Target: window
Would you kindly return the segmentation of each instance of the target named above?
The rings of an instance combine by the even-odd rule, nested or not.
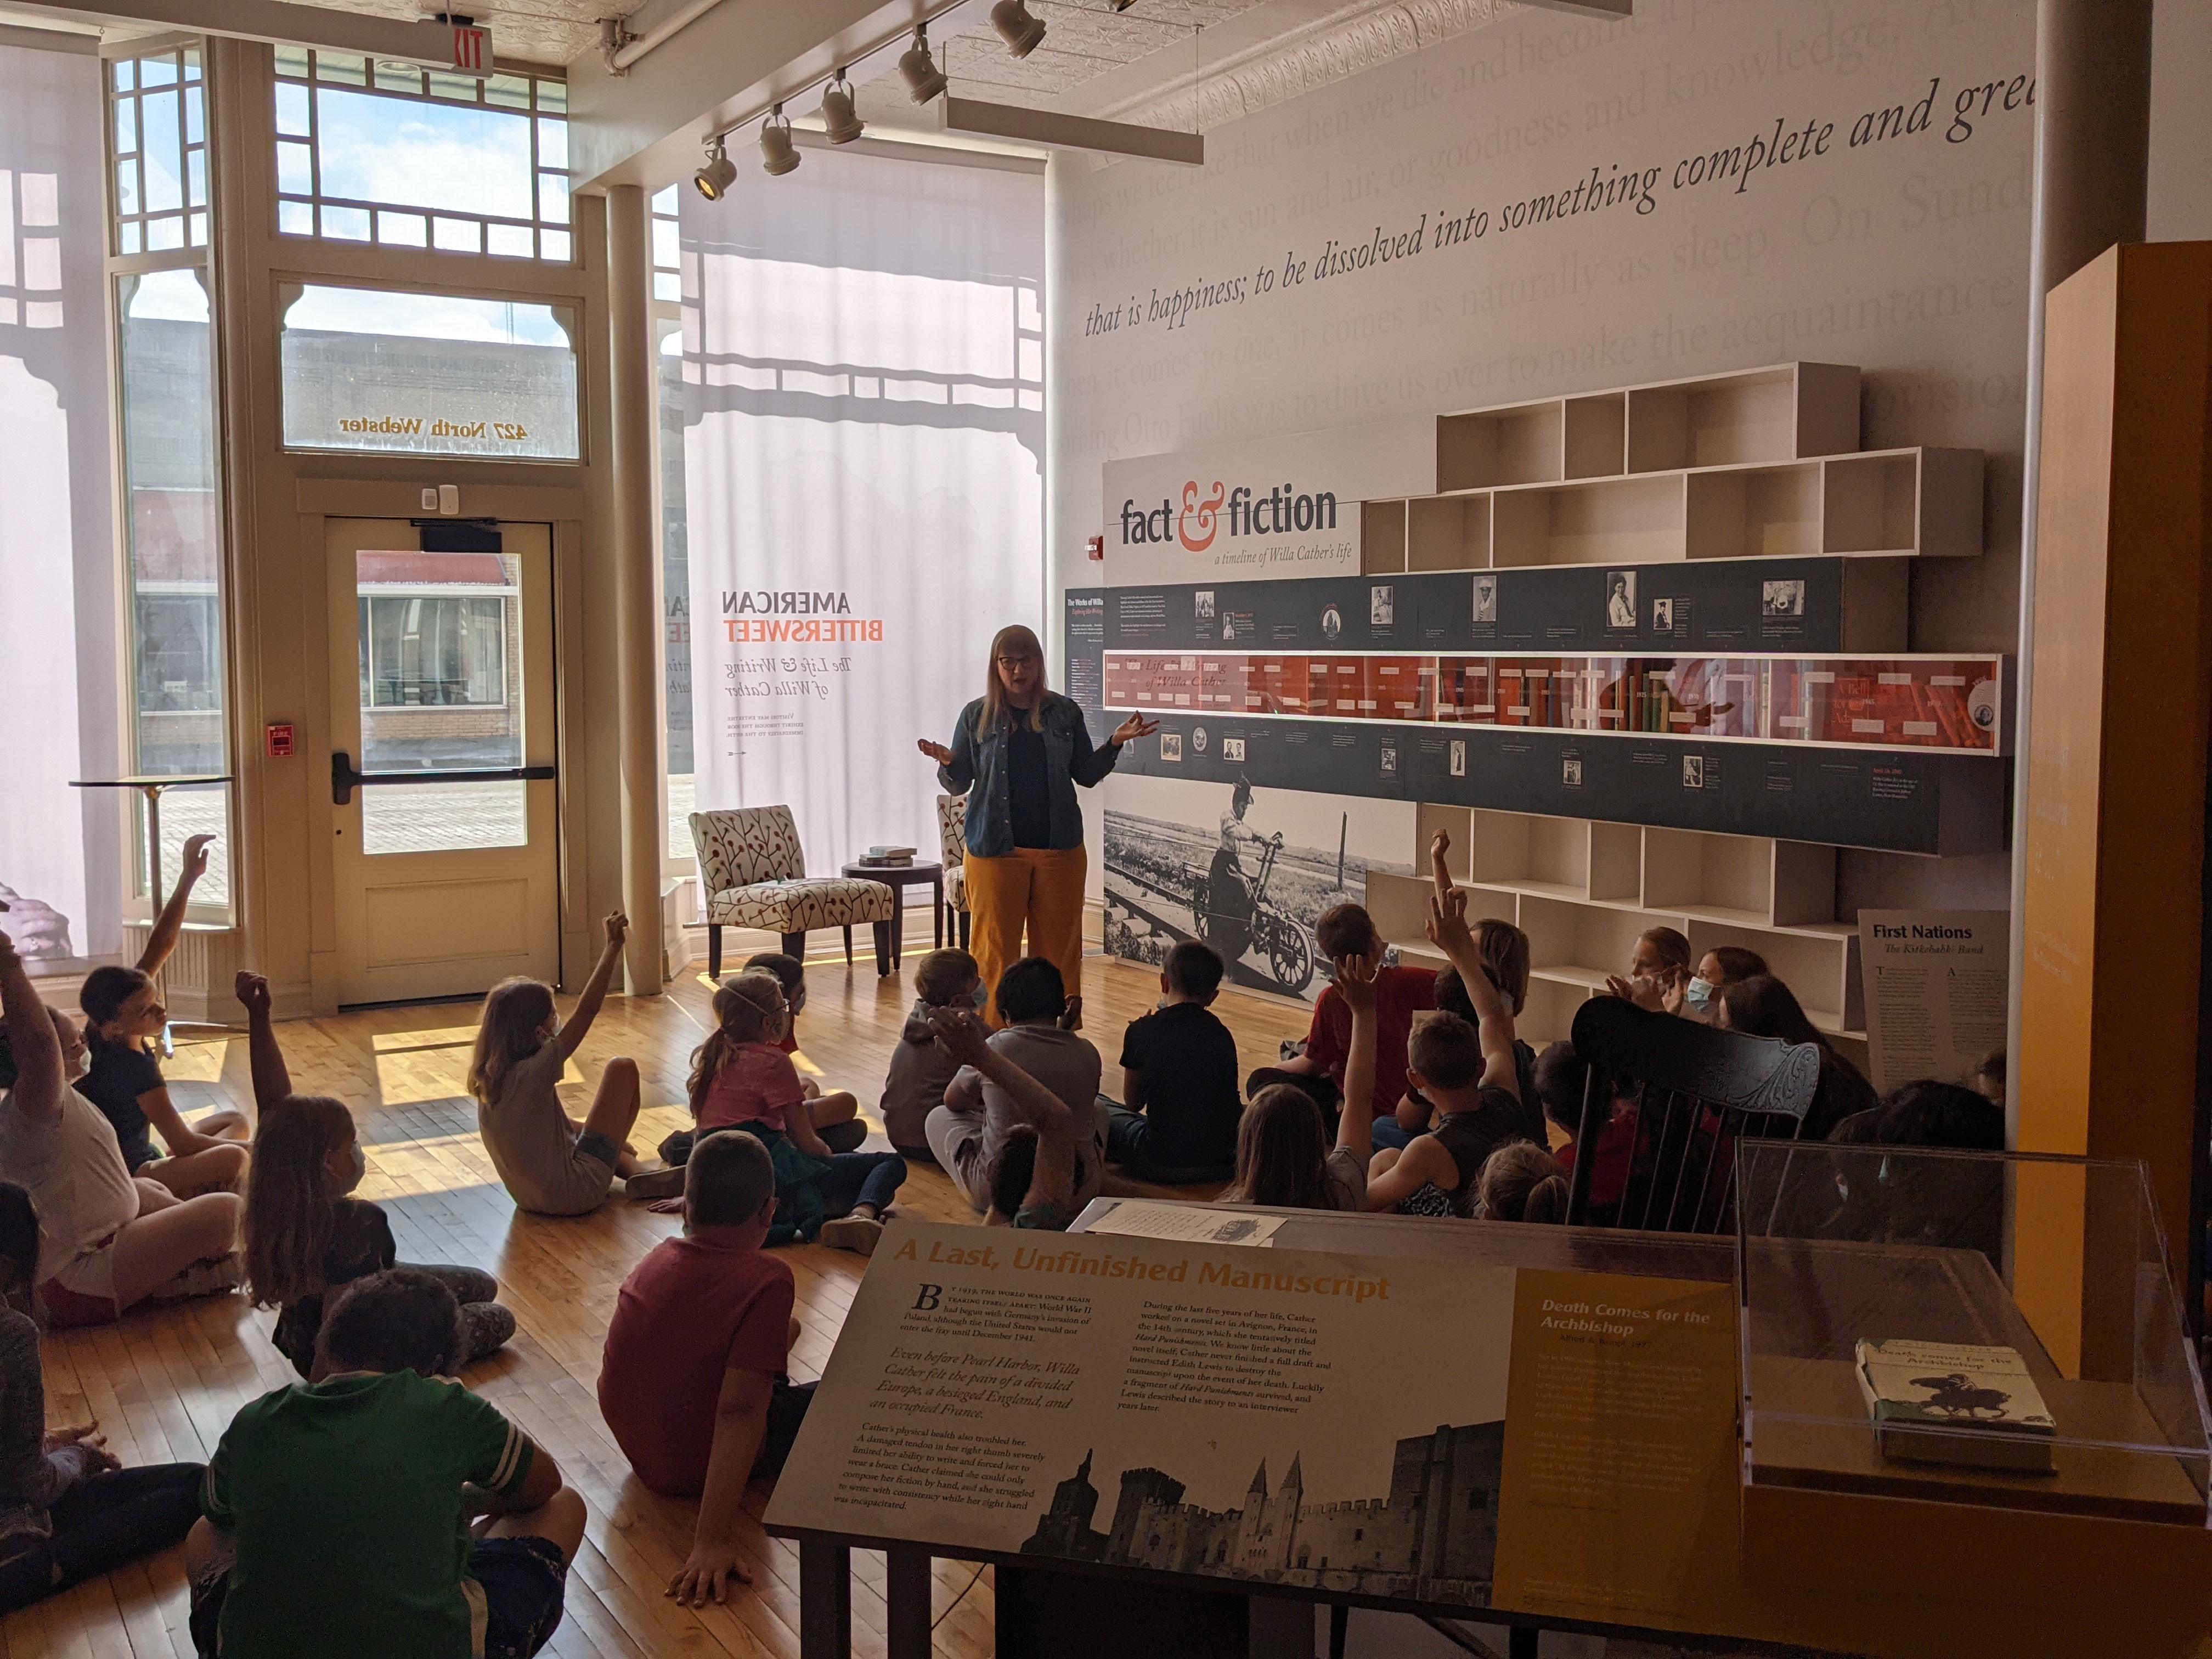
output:
[[[662,538],[663,641],[662,653],[665,737],[665,872],[689,871],[696,857],[688,820],[695,804],[690,625],[684,468],[685,410],[678,189],[671,185],[651,198],[652,312],[658,348],[659,408],[658,486]]]
[[[508,699],[505,667],[508,606],[501,598],[368,597],[361,599],[362,705],[365,708],[422,706],[504,708]]]
[[[280,350],[284,445],[292,449],[359,451],[573,461],[580,458],[574,307],[558,303],[524,303],[434,293],[310,284],[295,288],[285,307]]]
[[[208,246],[208,180],[204,98],[200,52],[196,46],[114,60],[108,67],[113,173],[114,251],[120,256]]]
[[[283,234],[574,264],[569,196],[565,82],[532,76],[494,75],[484,78],[282,45],[275,49],[278,230]]]

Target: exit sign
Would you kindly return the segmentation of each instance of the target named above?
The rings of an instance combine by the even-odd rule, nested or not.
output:
[[[452,40],[452,65],[456,71],[481,76],[491,74],[493,68],[494,56],[489,27],[470,24],[455,23],[451,26]]]

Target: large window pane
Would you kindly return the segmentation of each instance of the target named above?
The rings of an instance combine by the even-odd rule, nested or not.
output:
[[[686,860],[696,856],[687,819],[695,804],[690,596],[684,477],[684,392],[681,325],[671,319],[655,325],[660,334],[659,357],[659,466],[664,608],[663,660],[666,763],[666,853],[672,860]]]
[[[126,503],[135,770],[151,775],[215,774],[226,770],[218,495],[212,440],[214,401],[210,313],[200,272],[187,268],[118,278],[123,384],[123,472]],[[185,836],[204,831],[222,835],[227,811],[226,791],[177,793],[165,799],[162,817],[165,873],[173,879]],[[228,860],[221,843],[195,898],[210,905],[228,902]]]
[[[308,285],[287,307],[281,344],[284,442],[288,447],[573,460],[580,457],[573,307],[384,289]]]

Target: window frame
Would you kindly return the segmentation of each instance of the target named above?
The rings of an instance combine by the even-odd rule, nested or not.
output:
[[[661,814],[661,874],[664,884],[698,878],[697,856],[670,850],[676,828],[668,807],[670,770],[669,759],[666,653],[672,648],[665,624],[667,596],[664,586],[667,526],[661,412],[658,404],[663,342],[682,332],[685,291],[680,241],[680,183],[647,194],[647,278],[656,404],[653,423],[653,508],[657,542],[653,567],[662,654],[655,677],[655,726]],[[659,228],[666,224],[678,251],[675,261],[665,263],[659,256]],[[697,697],[695,685],[692,695],[695,776],[697,734]],[[682,918],[687,923],[703,919],[704,891],[698,893],[698,915]]]
[[[504,710],[513,707],[507,678],[508,664],[507,632],[515,623],[514,609],[520,599],[520,587],[486,587],[428,590],[381,589],[359,594],[359,602],[365,611],[361,624],[362,645],[366,653],[370,699],[363,712],[429,708],[459,712]],[[500,623],[495,633],[498,657],[493,678],[501,693],[496,701],[428,703],[375,702],[377,647],[377,607],[381,604],[462,604],[475,599],[496,599],[500,604]]]
[[[228,479],[218,406],[222,356],[215,248],[220,238],[223,195],[219,147],[215,141],[216,76],[204,36],[179,32],[106,43],[100,49],[104,170],[103,295],[108,344],[111,521],[117,577],[114,614],[120,775],[140,772],[148,714],[212,714],[220,738],[220,771],[234,771],[236,636],[228,597]],[[124,280],[173,270],[192,271],[208,303],[210,492],[214,501],[214,580],[206,598],[214,605],[217,702],[211,710],[149,710],[140,707],[140,598],[171,598],[177,590],[164,580],[143,588],[139,580],[131,460]],[[118,184],[118,65],[169,54],[177,60],[184,246],[170,248],[123,251],[125,223],[148,222],[143,197],[143,69],[133,69],[131,94],[137,111],[141,201],[137,214],[124,214]],[[143,803],[133,793],[122,851],[127,864],[121,902],[125,926],[151,924],[164,896],[149,892]],[[231,888],[220,901],[196,896],[185,914],[188,924],[222,927],[235,925],[239,897],[234,865]],[[222,838],[227,845],[236,844],[236,784],[221,785]],[[187,88],[198,89],[201,118],[199,142],[190,143]],[[202,205],[192,208],[190,155],[202,154]],[[204,221],[197,240],[192,233],[195,213]],[[196,58],[197,80],[186,72]]]
[[[565,75],[508,67],[478,78],[412,65],[388,67],[362,55],[278,46],[270,60],[269,159],[274,236],[283,244],[312,243],[574,270],[583,264],[583,251],[576,233],[573,169],[567,162],[568,112]],[[529,131],[531,215],[528,218],[469,210],[433,208],[324,194],[319,92],[325,89],[423,107],[486,111],[521,119]],[[278,101],[286,86],[302,88],[307,94],[306,131],[288,132]],[[285,188],[283,155],[295,147],[306,155],[308,183],[306,193]],[[476,83],[477,95],[473,101],[433,94],[429,77],[441,74]],[[385,239],[380,234],[386,215],[422,221],[422,242]],[[324,228],[325,212],[331,209],[363,215],[363,235],[335,235]],[[489,89],[494,82],[520,81],[529,88],[526,108],[493,100]],[[556,167],[545,161],[544,122],[558,121],[563,131],[563,162]],[[441,245],[441,222],[476,225],[474,247]],[[532,246],[530,252],[501,252],[491,247],[494,228],[524,233]],[[360,82],[319,74],[323,58],[360,61],[363,76]],[[546,218],[547,179],[561,178],[564,219]],[[288,209],[306,209],[313,228],[305,230],[285,228]],[[380,84],[385,76],[411,73],[421,77],[420,90]],[[559,87],[558,109],[547,107],[544,87]],[[546,252],[548,236],[562,239],[566,247],[557,253]]]

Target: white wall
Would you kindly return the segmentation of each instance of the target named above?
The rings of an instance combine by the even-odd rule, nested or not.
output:
[[[1978,447],[1990,455],[1984,556],[1928,563],[1913,573],[1913,649],[2011,650],[2016,639],[2032,138],[2033,0],[1844,0],[1815,7],[1758,0],[1642,0],[1632,22],[1591,24],[1534,9],[1208,134],[1206,167],[1055,161],[1051,546],[1066,586],[1097,582],[1083,544],[1097,532],[1098,467],[1119,456],[1802,359],[1853,363],[1864,369],[1863,444]],[[1843,901],[2004,904],[2004,858],[1943,861],[1849,855],[1841,881]],[[1635,173],[1650,184],[1636,201],[1516,228],[1517,204],[1590,179]],[[1827,130],[1826,152],[1714,182],[1692,183],[1702,158],[1739,145],[1771,146],[1783,136]],[[1319,275],[1328,248],[1421,229],[1421,252],[1344,275]],[[1177,323],[1148,319],[1154,295],[1225,283],[1228,292]],[[1861,117],[1900,106],[1925,112],[1907,133],[1853,144]],[[1486,213],[1486,234],[1439,246],[1439,222]]]

